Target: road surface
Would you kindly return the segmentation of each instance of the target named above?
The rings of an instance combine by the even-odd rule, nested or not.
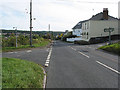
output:
[[[34,48],[36,49],[30,49],[26,50],[28,49],[24,50],[11,52],[2,53],[2,57],[15,58],[22,59],[34,62],[38,64],[40,64],[44,66],[45,61],[47,56],[49,52],[49,48],[41,48],[43,49],[39,48]]]
[[[3,57],[7,57],[18,58],[27,60],[32,61],[36,63],[40,64],[44,66],[47,62],[48,66],[49,67],[45,67],[45,69],[47,73],[47,79],[46,88],[118,88],[118,77],[120,73],[118,69],[118,56],[116,55],[109,54],[102,51],[96,50],[96,48],[103,45],[104,44],[88,45],[77,45],[69,43],[67,43],[59,41],[55,41],[52,47],[50,48],[38,49],[40,48],[27,50],[11,52],[3,53]]]
[[[120,74],[118,71],[118,56],[114,55],[113,55],[96,50],[92,45],[77,45],[65,43],[58,41],[56,41],[53,46],[52,48],[52,52],[50,61],[48,69],[47,85],[46,88],[118,88],[118,75]]]

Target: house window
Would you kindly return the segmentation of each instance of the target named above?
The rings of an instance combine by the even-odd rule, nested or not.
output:
[[[85,31],[86,29],[86,22],[85,24]]]
[[[84,31],[84,23],[82,26],[82,27]]]
[[[89,27],[89,22],[87,25],[87,30]]]
[[[85,31],[87,28],[87,24],[85,22]]]
[[[87,40],[88,38],[88,31],[87,33]]]

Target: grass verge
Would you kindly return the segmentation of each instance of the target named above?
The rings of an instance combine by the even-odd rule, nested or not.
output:
[[[19,59],[11,58],[3,58],[2,61],[2,69],[3,67],[2,72],[2,88],[42,88],[44,76],[43,71],[39,65],[32,62],[27,61]]]
[[[36,43],[32,45],[35,47],[30,47],[30,45],[22,45],[16,48],[17,47],[6,47],[2,48],[2,51],[5,52],[17,50],[26,48],[30,48],[43,47],[47,46],[50,42],[49,40],[45,40],[40,43]]]
[[[97,48],[100,49],[113,53],[116,54],[120,56],[120,42],[116,43],[109,45],[107,45]]]

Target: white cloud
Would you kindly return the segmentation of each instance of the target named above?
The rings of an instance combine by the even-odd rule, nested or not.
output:
[[[73,26],[79,22],[79,21],[88,19],[93,15],[98,14],[96,13],[102,12],[103,8],[108,8],[109,10],[109,15],[116,17],[118,17],[118,6],[116,3],[120,0],[100,0],[102,1],[96,0],[75,0],[32,0],[33,2],[33,17],[37,18],[35,19],[37,20],[33,21],[33,30],[48,30],[48,24],[51,24],[51,30],[64,30],[69,29],[70,30]],[[29,1],[31,0],[1,0],[0,7],[0,17],[2,21],[2,25],[1,28],[13,29],[12,28],[13,26],[17,26],[19,30],[20,29],[25,29],[29,30],[29,14],[27,14],[25,10],[26,8],[29,13]],[[92,2],[104,2],[106,3],[91,3]],[[106,2],[107,2],[112,2],[107,4]],[[110,3],[114,2],[113,3],[113,4]],[[89,3],[87,3],[88,1]]]

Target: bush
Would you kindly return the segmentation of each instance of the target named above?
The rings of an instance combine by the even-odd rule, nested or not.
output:
[[[11,36],[6,38],[5,36],[2,40],[2,47],[15,47],[16,45],[16,37],[13,33]],[[28,36],[20,35],[17,37],[17,42],[18,46],[27,45],[29,45],[30,41],[29,37]],[[43,40],[44,42],[44,38],[42,38],[37,35],[35,35],[32,40],[33,45],[34,44],[38,43],[38,44],[42,42]]]
[[[14,47],[16,44],[16,37],[14,36],[10,36],[12,37],[4,38],[2,40],[2,47]]]
[[[21,45],[25,45],[29,44],[29,37],[23,36],[25,35],[20,35],[18,38],[18,44]]]

